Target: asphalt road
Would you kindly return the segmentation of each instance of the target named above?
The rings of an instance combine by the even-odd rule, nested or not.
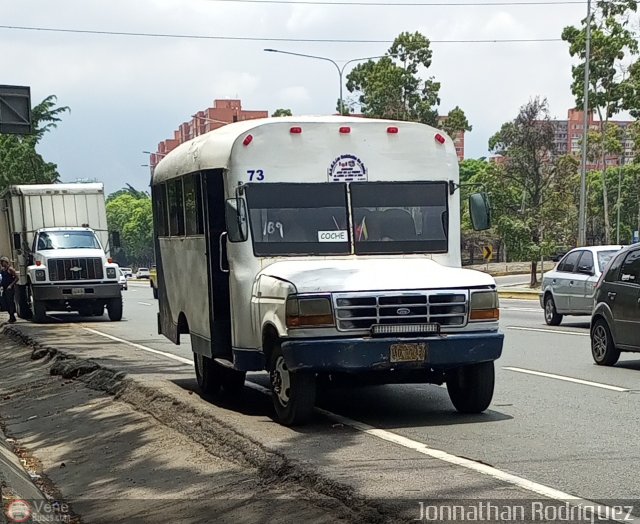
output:
[[[587,317],[566,317],[561,326],[552,328],[544,324],[542,310],[536,301],[502,300],[501,325],[507,339],[502,358],[496,362],[496,391],[490,410],[481,416],[461,416],[453,411],[445,388],[428,385],[403,385],[383,386],[331,391],[322,401],[322,408],[414,442],[489,465],[527,480],[591,500],[624,499],[640,499],[640,455],[638,414],[640,406],[640,355],[624,354],[617,366],[609,368],[594,366],[590,353]],[[124,319],[120,322],[109,322],[107,318],[91,320],[79,318],[75,315],[57,315],[110,336],[185,359],[192,359],[189,344],[175,346],[157,334],[156,319],[157,305],[147,284],[132,282],[125,296]],[[266,386],[266,374],[250,374],[249,381]],[[158,359],[157,353],[148,357]]]

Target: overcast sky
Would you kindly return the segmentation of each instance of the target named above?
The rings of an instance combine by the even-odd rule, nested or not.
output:
[[[428,73],[442,83],[440,113],[445,114],[457,104],[465,110],[474,130],[467,135],[466,156],[473,159],[487,154],[487,140],[506,121],[514,118],[520,106],[536,95],[547,96],[553,117],[566,118],[566,110],[575,103],[570,92],[572,62],[565,42],[495,43],[440,43],[436,40],[529,39],[558,39],[565,25],[577,25],[586,12],[585,4],[528,5],[454,6],[463,0],[453,0],[444,6],[402,6],[390,1],[388,6],[277,4],[207,0],[0,0],[1,25],[81,30],[232,37],[300,39],[384,40],[390,43],[344,43],[158,38],[35,31],[0,28],[0,84],[31,86],[33,106],[49,94],[57,95],[59,104],[72,108],[57,129],[46,137],[39,149],[46,159],[57,163],[64,182],[93,177],[104,182],[109,193],[128,183],[145,189],[149,182],[148,157],[142,150],[151,150],[198,110],[206,109],[217,98],[240,98],[245,109],[273,111],[279,107],[290,108],[295,115],[334,113],[339,89],[338,73],[329,62],[263,52],[265,47],[323,56],[339,61],[383,54],[400,31],[419,31],[433,41],[433,64]],[[482,0],[464,0],[468,4],[481,4]]]

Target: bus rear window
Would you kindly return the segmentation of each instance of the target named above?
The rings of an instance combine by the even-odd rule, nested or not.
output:
[[[313,255],[348,254],[350,250],[350,235],[348,226],[346,185],[341,183],[329,184],[277,184],[250,184],[246,186],[247,199],[255,256],[288,255]]]

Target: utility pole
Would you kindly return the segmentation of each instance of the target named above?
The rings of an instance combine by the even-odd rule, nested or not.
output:
[[[585,54],[584,89],[583,102],[583,132],[582,143],[581,176],[578,235],[578,246],[586,246],[586,177],[587,155],[587,142],[590,117],[588,98],[589,94],[590,45],[591,33],[591,0],[587,0],[587,6],[586,29]]]

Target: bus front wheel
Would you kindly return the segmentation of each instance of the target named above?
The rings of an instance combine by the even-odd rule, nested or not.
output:
[[[269,369],[272,398],[278,421],[283,425],[290,426],[306,424],[312,416],[316,397],[316,378],[314,374],[301,372],[295,372],[288,370],[280,345],[278,343],[271,352]]]

